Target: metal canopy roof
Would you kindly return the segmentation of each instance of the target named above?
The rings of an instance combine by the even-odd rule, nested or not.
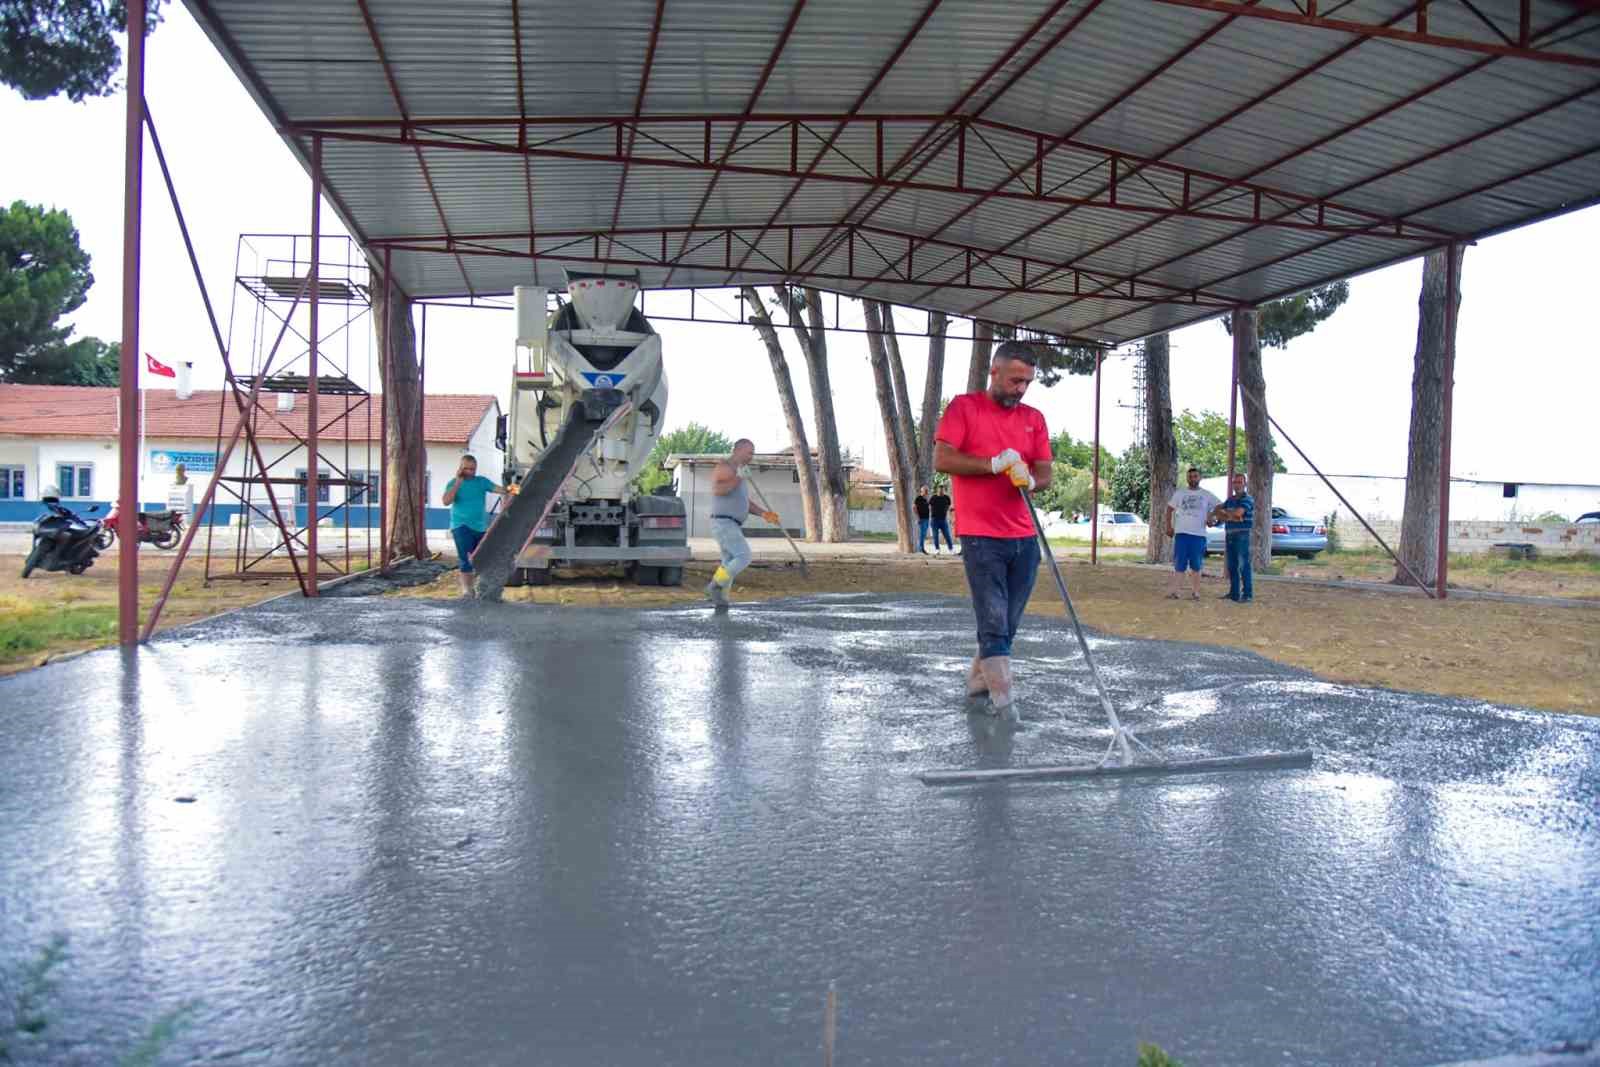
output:
[[[396,281],[414,298],[502,295],[519,283],[558,286],[567,265],[638,268],[647,288],[792,282],[1108,343],[1133,339],[1600,200],[1600,10],[1564,0],[619,0],[591,6],[514,0],[185,0],[201,24],[304,162],[319,141],[327,194],[351,231],[377,257],[392,255]]]

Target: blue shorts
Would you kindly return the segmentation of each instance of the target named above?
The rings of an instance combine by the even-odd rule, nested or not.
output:
[[[1188,569],[1198,573],[1202,570],[1206,551],[1206,538],[1202,535],[1179,533],[1174,537],[1174,570],[1180,573]]]
[[[452,528],[451,533],[455,543],[460,563],[460,568],[463,573],[473,573],[471,555],[485,535],[485,531],[479,531],[463,525]]]

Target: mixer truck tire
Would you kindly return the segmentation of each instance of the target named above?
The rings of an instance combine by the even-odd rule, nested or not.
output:
[[[524,580],[526,585],[533,587],[541,587],[548,586],[552,583],[553,569],[548,567],[538,568],[519,568],[520,573]]]
[[[661,567],[639,564],[634,567],[634,580],[637,585],[644,586],[653,586],[661,584]]]
[[[683,579],[683,568],[675,566],[660,567],[660,585],[667,587],[677,587],[682,585]]]
[[[516,588],[526,585],[525,575],[526,569],[514,567],[508,577],[505,584],[507,588]]]

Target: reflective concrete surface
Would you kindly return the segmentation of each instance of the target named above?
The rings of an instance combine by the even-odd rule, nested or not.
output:
[[[911,775],[920,768],[1069,762],[1097,756],[1106,735],[1067,626],[1029,618],[1017,652],[1022,731],[964,712],[960,684],[973,641],[963,601],[839,596],[709,610],[607,611],[407,600],[282,602],[174,633],[137,653],[102,652],[0,681],[0,964],[9,972],[58,932],[70,938],[46,1040],[30,1047],[51,1062],[107,1063],[166,1011],[193,1004],[170,1063],[724,1064],[818,1062],[826,984],[838,983],[838,1064],[963,1063],[1131,1064],[1140,1039],[1197,1064],[1425,1064],[1521,1051],[1600,1034],[1600,721],[1332,685],[1235,650],[1095,638],[1114,701],[1147,741],[1176,757],[1312,747],[1314,770],[1090,783],[926,788]]]

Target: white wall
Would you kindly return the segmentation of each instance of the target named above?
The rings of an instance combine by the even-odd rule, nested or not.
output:
[[[679,462],[672,472],[677,479],[680,498],[684,501],[688,517],[688,536],[694,538],[708,538],[712,536],[710,527],[711,485],[714,462],[708,461]],[[800,489],[794,468],[757,466],[751,477],[773,509],[778,512],[782,525],[794,535],[800,535],[804,529],[803,506]],[[749,528],[752,533],[767,528],[764,522]],[[751,501],[759,506],[760,500],[752,490]]]
[[[1450,516],[1452,520],[1502,522],[1533,518],[1551,511],[1570,520],[1586,512],[1600,509],[1600,485],[1568,485],[1518,484],[1515,498],[1504,497],[1504,483],[1453,479],[1450,491]],[[1334,475],[1330,479],[1356,510],[1370,521],[1402,518],[1404,510],[1405,478],[1394,477]],[[1355,520],[1316,474],[1279,474],[1273,476],[1273,504],[1301,517],[1318,518],[1335,512]],[[1226,495],[1225,478],[1205,479],[1203,487],[1222,497]]]

